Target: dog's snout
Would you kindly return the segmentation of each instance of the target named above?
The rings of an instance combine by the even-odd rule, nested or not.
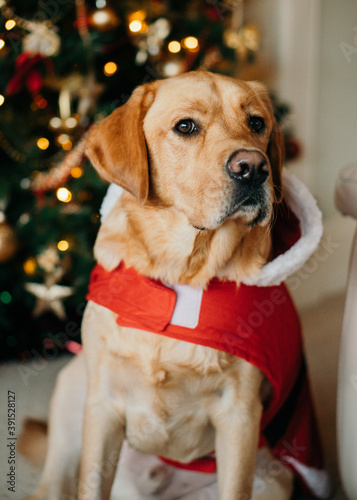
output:
[[[264,156],[260,151],[254,150],[237,150],[230,158],[227,163],[227,170],[229,174],[233,179],[246,183],[257,182],[261,183],[265,181],[269,174],[269,169],[266,158]]]

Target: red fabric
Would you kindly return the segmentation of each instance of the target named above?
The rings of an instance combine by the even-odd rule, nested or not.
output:
[[[204,473],[208,473],[212,474],[216,472],[216,462],[214,456],[208,456],[193,461],[189,463],[185,463],[179,462],[163,457],[159,457],[162,461],[169,465],[185,470],[189,470]]]
[[[114,271],[108,272],[98,265],[93,269],[87,299],[109,308],[118,315],[116,321],[121,326],[134,328],[217,349],[244,359],[256,366],[266,375],[273,388],[273,395],[262,416],[259,447],[269,444],[278,458],[289,465],[287,458],[292,457],[309,467],[320,468],[322,463],[317,431],[306,376],[302,370],[302,340],[299,319],[293,303],[285,285],[266,287],[247,286],[242,284],[238,288],[234,282],[224,282],[214,279],[203,293],[198,325],[195,329],[170,324],[176,301],[176,293],[161,283],[147,278],[121,263]],[[286,205],[281,208],[281,216],[276,223],[275,255],[285,252],[300,236],[298,221]],[[190,470],[212,473],[216,470],[215,457],[207,457],[185,464],[162,458],[166,463]],[[268,435],[273,425],[280,433],[272,446]],[[289,414],[288,421],[281,425],[281,414]],[[292,404],[292,412],[286,407]]]
[[[298,219],[288,206],[284,200],[280,204],[276,206],[276,216],[272,230],[272,234],[274,245],[274,255],[275,257],[286,252],[290,248],[299,240],[301,234],[300,229],[299,221]]]
[[[214,279],[203,294],[199,323],[196,329],[187,328],[170,324],[176,300],[175,292],[161,283],[142,276],[132,268],[126,268],[122,262],[113,272],[107,272],[98,264],[92,272],[87,299],[104,306],[118,314],[117,322],[120,326],[136,328],[220,350],[247,360],[263,371],[273,385],[274,391],[273,399],[263,416],[262,428],[269,422],[289,393],[298,374],[302,357],[302,350],[299,320],[289,294],[284,284],[273,287],[257,287],[242,285],[238,288],[234,282],[224,282]]]

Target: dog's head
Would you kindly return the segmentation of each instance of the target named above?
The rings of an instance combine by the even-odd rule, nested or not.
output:
[[[228,218],[236,218],[248,225],[267,225],[271,216],[273,203],[281,201],[281,171],[284,153],[283,138],[275,119],[272,106],[265,87],[260,83],[239,81],[224,76],[198,71],[172,78],[143,85],[136,89],[127,103],[116,110],[92,131],[88,140],[86,152],[90,160],[104,178],[125,188],[142,204],[148,202],[164,206],[172,206],[186,214],[190,224],[200,229],[216,229]]]

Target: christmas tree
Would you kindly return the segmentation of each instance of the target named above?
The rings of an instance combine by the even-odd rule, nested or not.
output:
[[[89,274],[93,265],[92,248],[100,221],[99,208],[107,187],[85,160],[83,149],[85,135],[92,124],[102,119],[127,100],[133,89],[139,84],[199,68],[236,76],[241,68],[252,61],[259,46],[259,28],[244,23],[244,1],[190,0],[119,1],[115,0],[0,0],[1,19],[0,24],[0,169],[0,352],[3,359],[12,356],[28,359],[44,351],[55,353],[65,351],[69,341],[80,342],[80,326]],[[287,110],[281,105],[276,111],[280,118]]]

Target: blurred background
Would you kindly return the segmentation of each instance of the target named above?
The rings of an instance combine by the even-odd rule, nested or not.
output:
[[[263,80],[271,93],[277,118],[284,132],[287,155],[286,167],[306,183],[317,199],[324,218],[324,235],[318,251],[288,283],[302,315],[310,372],[328,464],[337,485],[335,430],[335,409],[337,362],[350,249],[354,228],[353,221],[339,214],[334,205],[334,187],[339,168],[357,160],[356,82],[357,78],[357,2],[352,0],[157,0],[150,1],[94,0],[0,0],[0,368],[8,367],[8,361],[29,362],[40,357],[49,360],[67,351],[69,341],[80,341],[80,326],[89,274],[93,265],[92,248],[100,221],[99,208],[107,187],[97,176],[76,146],[92,124],[102,119],[127,100],[136,85],[199,68],[249,80]],[[48,401],[51,387],[44,397]]]
[[[18,358],[25,362],[43,349],[51,349],[62,333],[76,342],[80,336],[80,325],[89,273],[93,265],[92,248],[100,220],[98,212],[106,187],[86,161],[82,153],[76,146],[92,124],[102,119],[127,100],[133,89],[139,84],[200,68],[242,78],[253,78],[265,80],[272,92],[277,117],[285,133],[287,161],[295,161],[302,156],[303,140],[294,136],[295,121],[293,108],[289,104],[289,94],[280,101],[277,75],[278,39],[272,40],[279,21],[263,2],[237,0],[151,1],[79,0],[0,0],[1,20],[0,51],[0,161],[1,169],[0,202],[0,327],[1,355],[3,359]],[[273,31],[270,25],[273,19],[276,25]]]

